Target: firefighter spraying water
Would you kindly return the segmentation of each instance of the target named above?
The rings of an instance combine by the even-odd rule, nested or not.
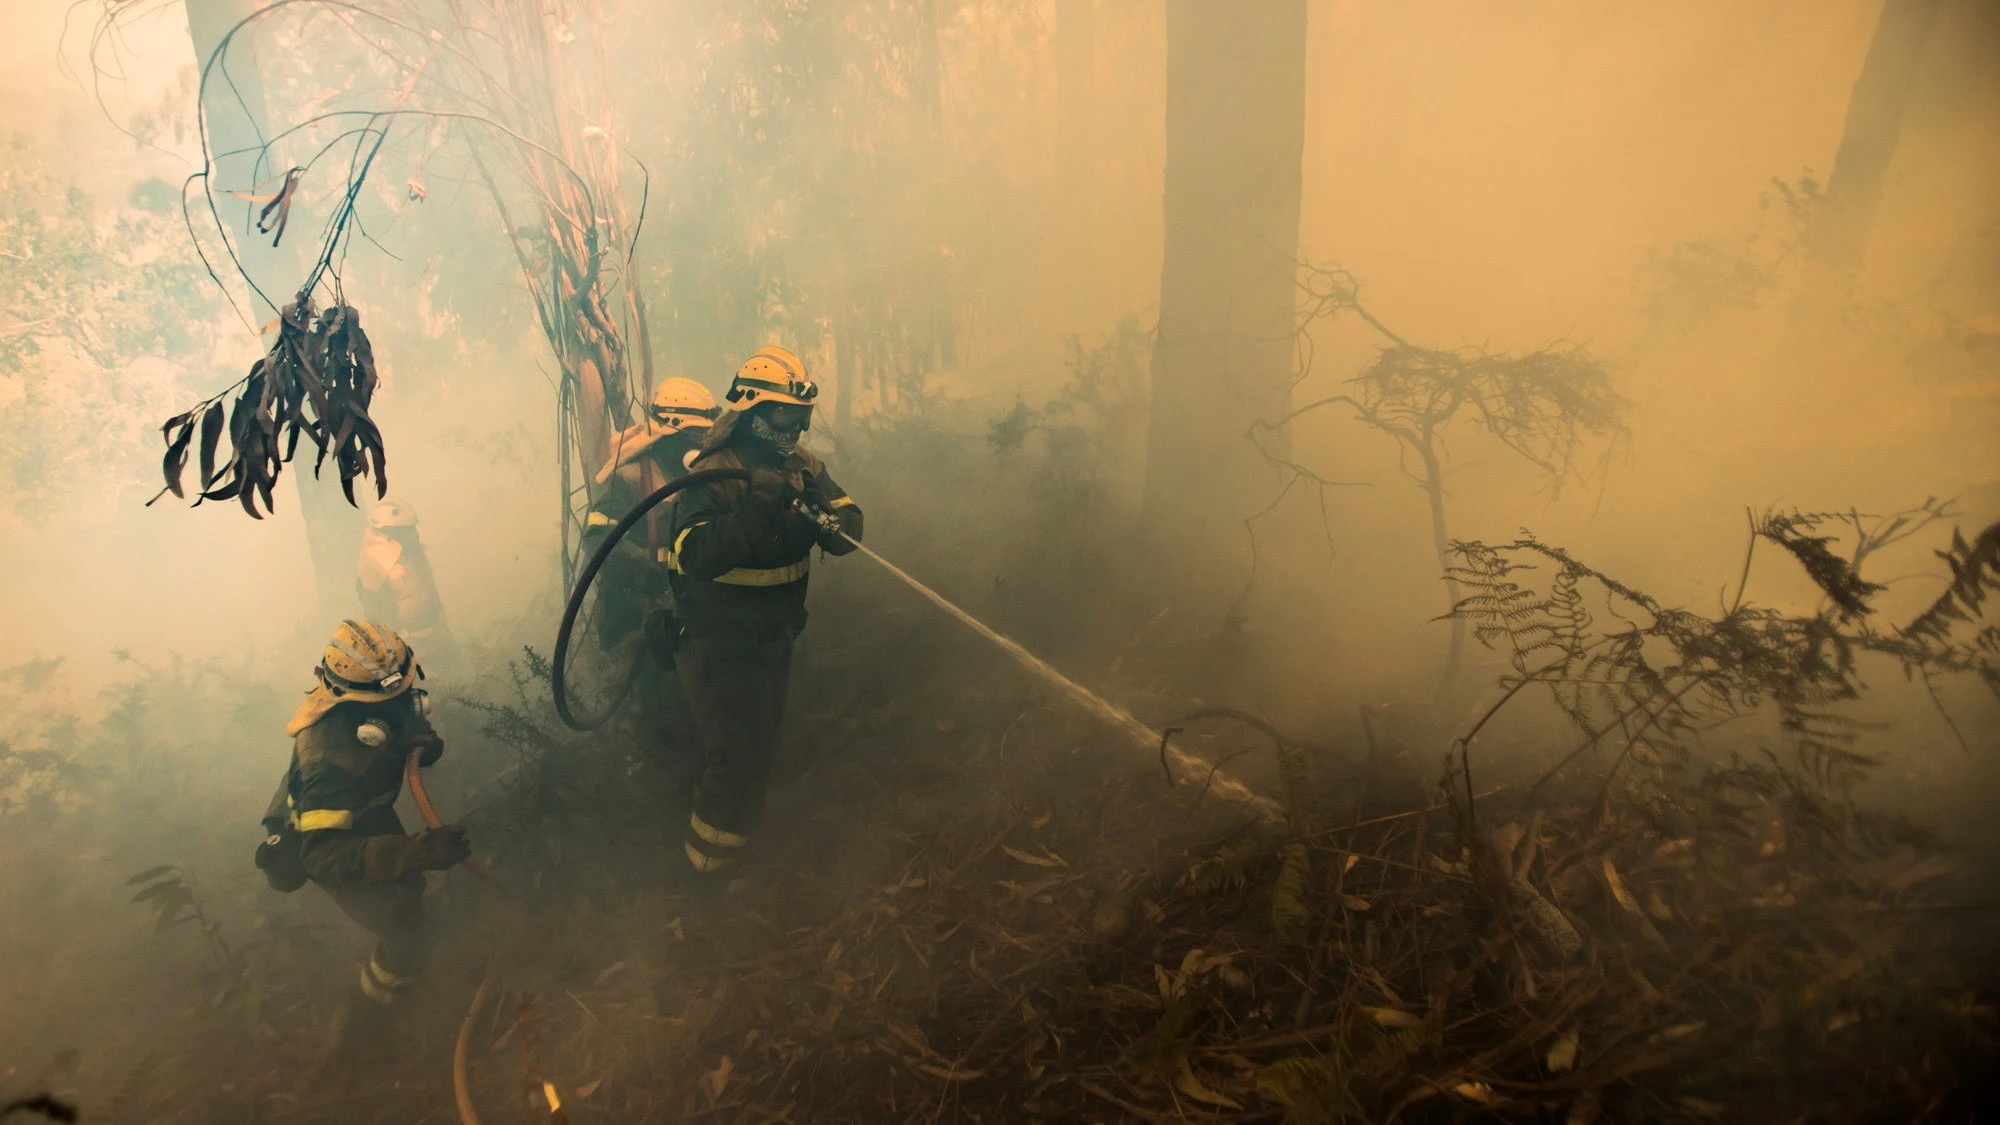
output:
[[[999,648],[1030,672],[1143,747],[1180,767],[1177,781],[1198,784],[1271,820],[1283,819],[1281,808],[1199,757],[1172,746],[1168,737],[1078,683],[861,543],[861,508],[797,442],[809,423],[817,391],[796,354],[776,347],[761,349],[741,367],[727,397],[735,408],[708,435],[687,476],[665,483],[637,504],[599,539],[568,600],[554,650],[554,701],[564,724],[583,731],[601,724],[610,709],[579,717],[569,697],[566,669],[578,616],[594,580],[630,529],[666,523],[668,545],[656,551],[672,574],[675,620],[667,649],[694,706],[697,734],[708,762],[689,827],[686,854],[698,873],[721,872],[746,846],[759,813],[783,702],[792,641],[805,622],[804,592],[812,547],[837,555],[858,552]],[[653,510],[682,493],[664,521]]]

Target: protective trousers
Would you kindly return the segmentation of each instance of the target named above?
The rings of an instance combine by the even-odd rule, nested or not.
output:
[[[412,870],[393,883],[358,882],[324,887],[342,911],[379,938],[368,962],[361,967],[359,981],[361,991],[371,1000],[384,1005],[391,1004],[414,983],[429,959],[433,939],[432,924],[423,903],[425,885],[423,873]]]
[[[656,764],[663,767],[681,783],[690,783],[698,778],[704,762],[686,693],[677,670],[678,655],[673,666],[661,667],[656,657],[647,656],[634,691],[648,738],[645,749]]]
[[[705,760],[684,845],[687,857],[697,871],[709,873],[724,871],[746,847],[762,816],[771,764],[777,747],[781,717],[787,694],[793,636],[788,630],[768,640],[746,640],[734,637],[690,637],[683,640],[675,662],[693,717],[698,740]]]

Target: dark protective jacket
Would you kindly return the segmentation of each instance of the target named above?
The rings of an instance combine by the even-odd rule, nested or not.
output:
[[[300,834],[300,858],[311,879],[331,889],[360,882],[393,882],[405,873],[404,860],[409,840],[393,806],[402,788],[404,767],[411,750],[421,750],[420,762],[428,766],[443,752],[443,742],[417,708],[414,692],[381,702],[342,702],[296,735],[292,761],[264,819],[267,832],[275,834],[289,826]],[[369,746],[363,736],[364,724],[380,728],[385,734],[379,745]]]
[[[598,575],[601,604],[598,620],[600,639],[607,646],[640,627],[647,609],[663,600],[669,592],[667,561],[669,513],[675,497],[650,511],[642,525],[627,533]],[[665,436],[632,461],[617,467],[594,494],[580,545],[583,559],[591,557],[617,522],[660,486],[688,474],[682,459],[694,449],[699,432]]]
[[[633,459],[616,467],[594,493],[582,542],[586,557],[617,522],[648,495],[662,485],[687,475],[684,458],[694,450],[702,430],[664,436]],[[620,553],[662,564],[666,561],[661,550],[667,546],[667,520],[663,513],[649,516],[645,524],[629,533],[620,544]]]
[[[758,642],[802,629],[811,550],[816,546],[836,555],[852,552],[853,546],[836,536],[822,534],[813,522],[788,510],[789,496],[766,495],[740,481],[724,481],[695,487],[679,494],[673,506],[667,555],[680,625],[690,638],[735,637]],[[693,471],[730,468],[771,469],[783,474],[793,494],[839,517],[848,536],[861,537],[862,511],[816,456],[803,449],[788,456],[742,437],[697,458]]]

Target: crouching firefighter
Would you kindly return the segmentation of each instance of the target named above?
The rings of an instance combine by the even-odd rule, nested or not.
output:
[[[257,863],[275,889],[290,892],[309,880],[320,885],[347,916],[375,935],[378,940],[357,981],[364,1008],[390,1005],[416,981],[429,956],[433,928],[424,908],[424,871],[448,869],[469,857],[470,844],[462,828],[451,825],[407,835],[394,807],[411,754],[428,767],[443,753],[443,743],[428,721],[426,693],[414,686],[423,674],[408,643],[384,625],[344,620],[315,670],[318,679],[286,728],[295,739],[291,762],[265,816],[266,841],[258,848]]]
[[[748,845],[760,819],[786,695],[794,640],[803,628],[810,555],[815,546],[834,556],[855,550],[843,536],[861,537],[862,512],[817,457],[799,446],[818,393],[799,357],[780,347],[760,349],[739,369],[726,396],[730,407],[709,432],[691,469],[751,469],[753,480],[716,482],[685,490],[670,507],[671,545],[667,555],[679,623],[676,668],[691,707],[704,760],[683,851],[697,872],[723,873]]]

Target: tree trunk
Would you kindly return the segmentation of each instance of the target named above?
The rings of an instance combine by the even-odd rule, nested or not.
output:
[[[919,331],[923,338],[915,343],[909,377],[917,381],[939,369],[957,365],[953,314],[952,276],[948,257],[938,249],[941,238],[933,233],[922,240],[925,248],[920,268],[927,277],[920,294]],[[944,63],[939,36],[939,7],[943,0],[919,0],[918,63],[912,78],[930,161],[942,164],[945,159],[943,116]],[[934,218],[921,220],[934,227]]]
[[[1164,250],[1144,497],[1146,524],[1186,562],[1204,570],[1221,566],[1232,576],[1249,562],[1244,519],[1269,503],[1281,478],[1246,437],[1250,422],[1282,407],[1294,365],[1296,253],[1301,199],[1307,16],[1306,0],[1263,0],[1251,5],[1215,0],[1168,0]]]
[[[578,423],[578,440],[584,451],[583,466],[596,466],[604,464],[612,454],[611,439],[614,421],[608,403],[607,390],[599,365],[588,357],[575,361],[569,376],[574,389]]]
[[[836,433],[844,438],[849,433],[849,424],[854,416],[855,400],[861,387],[858,342],[855,326],[856,320],[849,292],[845,262],[838,264],[837,278],[834,288],[834,310],[831,316],[831,367],[833,398],[833,414]]]
[[[243,33],[230,40],[225,78],[219,62],[210,74],[200,109],[206,118],[210,152],[235,154],[216,158],[210,186],[245,270],[263,296],[252,295],[252,317],[275,317],[276,307],[290,301],[305,275],[293,240],[276,248],[255,233],[250,217],[253,205],[223,194],[230,191],[250,192],[260,179],[280,174],[283,170],[257,166],[254,148],[268,134],[265,98],[252,34]],[[332,481],[313,479],[309,458],[303,455],[291,467],[314,573],[318,613],[323,624],[349,616],[357,610],[357,554],[363,526],[362,513],[348,504]],[[252,0],[185,0],[190,34],[198,75],[231,29],[253,13]],[[295,239],[315,228],[295,206],[289,223]]]
[[[255,148],[268,133],[267,113],[260,69],[253,47],[254,32],[247,30],[231,39],[226,59],[209,62],[225,36],[255,10],[251,0],[185,0],[197,75],[208,72],[200,108],[206,123],[209,152],[215,153],[208,187],[243,265],[261,296],[253,294],[251,316],[267,320],[294,295],[290,290],[301,281],[295,243],[301,232],[313,229],[295,207],[291,224],[295,244],[273,248],[268,239],[255,235],[251,216],[257,205],[230,197],[227,192],[252,192],[259,182],[283,171],[258,166]]]
[[[1056,179],[1057,202],[1052,214],[1062,218],[1057,259],[1052,262],[1068,330],[1082,332],[1091,329],[1092,300],[1096,292],[1096,185],[1095,0],[1056,0],[1054,45],[1056,85],[1058,163]]]
[[[1822,209],[1808,237],[1823,287],[1840,288],[1857,270],[1865,252],[1886,181],[1887,171],[1897,148],[1907,104],[1917,84],[1941,5],[1939,0],[1885,0],[1862,71],[1851,94],[1842,138],[1827,185]]]

